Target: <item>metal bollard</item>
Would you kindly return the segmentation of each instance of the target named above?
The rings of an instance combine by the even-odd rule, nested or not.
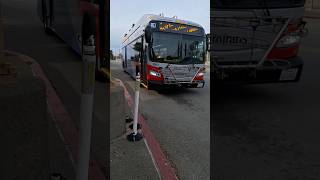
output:
[[[127,136],[127,139],[130,141],[139,141],[143,138],[142,134],[138,132],[138,117],[139,99],[140,81],[140,73],[138,73],[136,77],[135,88],[135,102],[134,111],[133,128],[133,132]]]
[[[88,175],[90,155],[91,139],[91,129],[93,114],[94,84],[95,86],[95,67],[96,59],[94,37],[92,34],[86,41],[83,47],[83,51],[82,84],[81,104],[80,111],[80,125],[79,129],[80,133],[79,148],[78,164],[77,169],[76,180],[88,180]]]

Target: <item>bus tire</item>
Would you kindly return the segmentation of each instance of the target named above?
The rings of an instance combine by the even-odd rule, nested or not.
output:
[[[84,43],[86,39],[90,36],[94,34],[94,38],[96,38],[97,37],[96,32],[96,20],[94,17],[87,14],[85,14],[83,18],[82,31],[82,42],[81,40],[82,48],[84,45]],[[96,57],[95,79],[100,82],[105,82],[107,79],[106,75],[101,71],[98,69],[101,67],[98,67],[100,63],[98,63],[98,56],[100,56],[96,54],[97,59]],[[83,51],[80,53],[83,55]],[[95,45],[96,47],[98,46],[96,45]],[[81,49],[83,50],[83,48]]]
[[[151,83],[148,81],[147,84],[147,89],[150,90],[156,90],[157,89],[155,84]]]

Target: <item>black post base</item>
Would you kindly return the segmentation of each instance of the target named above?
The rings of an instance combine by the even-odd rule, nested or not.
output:
[[[131,123],[133,120],[131,117],[127,116],[125,119],[126,123]]]
[[[141,129],[141,123],[140,125],[138,122],[137,127],[138,130]],[[133,129],[133,124],[129,125],[129,128],[132,129]]]
[[[141,133],[137,133],[135,136],[134,132],[132,133],[127,136],[127,140],[131,142],[140,141],[142,138],[143,140],[143,137]]]

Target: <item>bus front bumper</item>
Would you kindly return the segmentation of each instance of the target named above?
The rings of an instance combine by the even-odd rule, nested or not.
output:
[[[230,68],[220,69],[216,72],[213,72],[213,80],[216,81],[231,83],[266,83],[289,82],[298,82],[300,79],[303,67],[303,60],[299,57],[295,57],[287,60],[267,61],[261,66],[257,68]]]
[[[205,84],[205,81],[203,80],[195,80],[191,82],[187,81],[150,81],[148,82],[155,85],[166,86],[178,86],[190,88],[203,88]]]

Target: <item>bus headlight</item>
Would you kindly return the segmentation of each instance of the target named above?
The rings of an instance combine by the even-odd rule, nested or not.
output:
[[[151,70],[149,72],[150,75],[158,77],[161,77],[161,74],[158,72]]]
[[[283,37],[278,41],[278,42],[276,46],[277,47],[281,48],[282,47],[288,47],[295,44],[300,43],[301,37],[298,35],[287,35]]]
[[[201,72],[197,74],[198,78],[200,76],[204,76],[204,74],[205,73]]]

